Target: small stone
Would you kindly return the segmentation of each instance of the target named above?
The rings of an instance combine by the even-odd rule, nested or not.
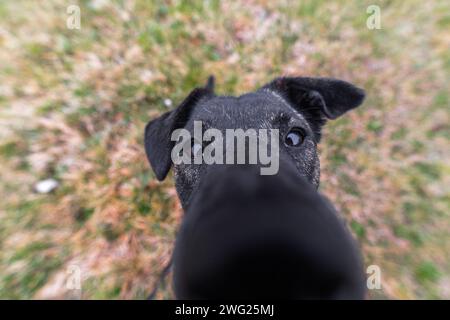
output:
[[[50,178],[51,179],[46,179],[38,182],[37,184],[36,182],[35,188],[36,192],[37,192],[41,194],[45,194],[49,193],[58,187],[59,183],[54,179]]]
[[[167,107],[171,107],[172,105],[172,100],[168,98],[166,98],[165,100],[164,98],[164,102],[163,100],[165,106]]]

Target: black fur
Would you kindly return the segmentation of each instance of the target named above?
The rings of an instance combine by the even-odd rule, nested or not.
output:
[[[322,127],[328,119],[335,119],[350,110],[361,104],[364,99],[364,91],[345,81],[330,78],[282,77],[274,80],[251,95],[253,100],[260,99],[265,100],[270,103],[270,98],[264,92],[268,90],[278,94],[282,97],[296,110],[301,113],[311,129],[316,143],[320,141]],[[159,181],[164,180],[172,164],[170,158],[170,153],[175,143],[169,140],[173,130],[184,127],[190,118],[193,110],[202,102],[208,101],[215,97],[214,90],[214,78],[210,76],[205,87],[194,89],[178,107],[172,111],[168,112],[148,123],[145,130],[145,148],[148,159]],[[202,108],[208,107],[208,103],[203,103]],[[231,104],[231,99],[224,103]],[[233,124],[230,124],[229,128],[233,128]]]
[[[320,166],[317,149],[322,127],[328,119],[334,119],[361,104],[364,98],[364,91],[344,81],[327,78],[278,78],[254,92],[237,97],[214,95],[214,78],[210,77],[205,87],[194,89],[176,109],[166,113],[147,124],[145,132],[145,148],[148,159],[158,179],[163,180],[172,166],[171,151],[175,143],[170,138],[174,129],[183,128],[193,132],[193,121],[198,120],[223,132],[227,129],[279,129],[282,140],[292,128],[301,128],[305,135],[302,145],[292,148],[280,141],[280,172],[274,176],[260,176],[255,166],[178,164],[174,166],[176,189],[186,213],[176,244],[174,259],[175,294],[179,298],[330,298],[364,298],[364,284],[359,253],[345,227],[338,219],[335,211],[326,200],[315,191],[319,184]]]
[[[363,102],[365,95],[364,91],[347,82],[341,80],[329,78],[288,77],[281,77],[264,86],[263,89],[268,89],[273,90],[281,94],[294,107],[305,116],[313,128],[318,141],[320,141],[322,126],[326,123],[326,119],[335,119],[342,115],[346,112],[358,106]]]
[[[145,129],[145,149],[147,157],[155,173],[158,180],[161,181],[165,179],[172,164],[170,157],[171,151],[175,143],[170,140],[171,134],[174,130],[183,127],[188,119],[191,112],[196,103],[203,98],[210,97],[213,93],[214,81],[211,79],[205,88],[195,88],[189,95],[175,110],[168,112],[148,123]]]
[[[364,299],[365,284],[360,255],[353,239],[331,204],[324,198],[304,179],[298,175],[294,166],[286,162],[281,165],[279,174],[272,176],[260,176],[256,167],[238,165],[211,168],[195,191],[192,202],[187,207],[184,220],[176,241],[174,256],[174,287],[176,296],[181,299]]]

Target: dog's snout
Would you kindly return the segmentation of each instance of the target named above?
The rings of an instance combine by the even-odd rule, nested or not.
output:
[[[220,168],[209,173],[200,186],[187,210],[185,219],[177,240],[174,257],[174,284],[178,298],[278,298],[301,299],[356,299],[364,297],[364,286],[360,256],[350,235],[332,208],[311,185],[285,168],[277,176],[261,176],[251,167],[240,166],[231,168]]]
[[[324,256],[327,252],[308,252],[304,245],[286,237],[278,231],[274,234],[260,239],[250,238],[243,236],[224,244],[222,239],[209,238],[201,241],[207,241],[211,246],[198,246],[192,251],[191,262],[177,266],[187,271],[188,276],[182,279],[176,277],[176,284],[179,290],[180,298],[221,299],[253,299],[278,298],[301,299],[322,299],[361,298],[359,291],[352,289],[351,280],[343,269],[334,262],[328,260],[333,256]]]

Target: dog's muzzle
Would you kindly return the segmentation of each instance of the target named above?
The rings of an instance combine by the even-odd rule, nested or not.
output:
[[[261,176],[255,166],[235,165],[212,167],[193,194],[177,238],[174,255],[174,290],[178,299],[245,299],[266,298],[289,299],[363,299],[365,295],[365,284],[362,267],[361,257],[353,239],[344,224],[328,201],[323,198],[310,183],[298,175],[295,169],[287,164],[280,164],[279,174],[272,176]]]

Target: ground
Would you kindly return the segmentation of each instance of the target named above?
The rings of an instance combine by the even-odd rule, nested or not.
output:
[[[254,89],[280,75],[329,76],[344,79],[366,89],[367,98],[362,107],[327,125],[320,147],[322,174],[320,190],[330,198],[345,217],[362,248],[366,265],[378,265],[381,271],[381,289],[368,291],[371,299],[450,299],[450,116],[449,112],[450,32],[450,3],[446,1],[275,1],[261,0],[217,1],[155,1],[133,0],[107,1],[18,1],[0,1],[0,298],[69,298],[74,296],[66,282],[74,267],[81,272],[81,298],[143,299],[151,292],[160,273],[169,260],[175,234],[182,215],[171,178],[159,184],[148,166],[143,147],[143,129],[148,120],[175,106],[196,86],[203,84],[210,73],[216,76],[218,93],[240,94]],[[77,3],[81,10],[81,29],[67,28],[67,6]],[[366,25],[368,6],[374,4],[381,8],[381,29],[369,29]],[[41,194],[34,191],[35,183],[48,178],[55,179],[59,186],[51,193]],[[172,297],[169,276],[156,295],[159,299]]]

